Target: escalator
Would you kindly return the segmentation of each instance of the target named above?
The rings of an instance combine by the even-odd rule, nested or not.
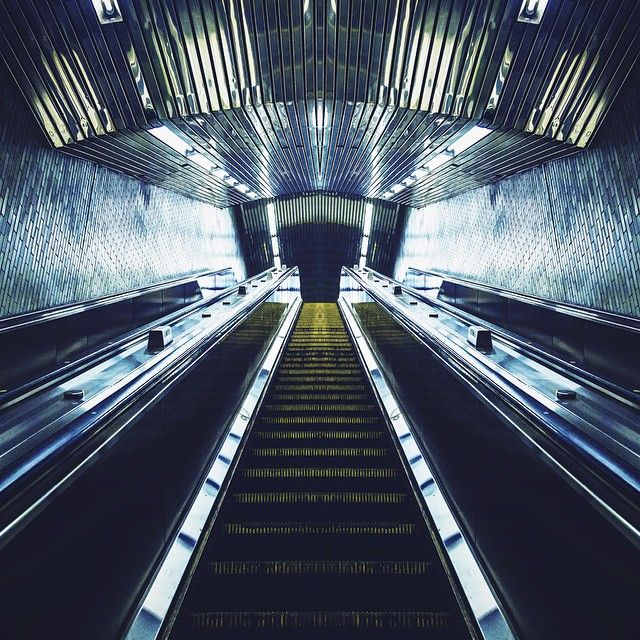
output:
[[[472,637],[398,454],[335,304],[305,303],[248,439],[208,538],[202,547],[189,582],[178,599],[181,603],[168,625],[166,636],[176,640],[212,637],[301,637],[376,637],[467,638]]]

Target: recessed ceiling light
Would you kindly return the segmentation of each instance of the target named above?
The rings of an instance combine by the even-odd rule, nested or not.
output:
[[[517,20],[521,22],[533,24],[540,24],[544,15],[549,0],[523,0]]]
[[[186,157],[191,153],[194,153],[193,148],[177,134],[167,127],[163,125],[158,127],[150,129],[149,133],[165,144],[167,145],[182,155]]]
[[[446,150],[452,157],[458,155],[482,140],[492,132],[492,130],[484,127],[474,126],[452,143]]]
[[[117,0],[92,0],[93,5],[99,21],[102,24],[109,24],[123,21],[123,17]]]

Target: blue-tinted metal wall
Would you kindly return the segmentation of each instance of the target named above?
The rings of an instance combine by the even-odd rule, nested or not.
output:
[[[628,86],[619,97],[593,146],[580,154],[548,164],[465,194],[410,212],[395,270],[395,276],[401,279],[407,266],[430,269],[508,289],[605,310],[640,317],[640,87],[632,76]]]
[[[152,284],[206,270],[233,266],[240,278],[245,274],[231,212],[168,191],[50,149],[6,73],[1,74],[4,95],[0,101],[0,317],[84,300]]]

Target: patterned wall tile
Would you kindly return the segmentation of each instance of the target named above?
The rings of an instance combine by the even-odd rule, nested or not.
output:
[[[408,266],[430,269],[508,289],[605,310],[640,317],[640,88],[632,81],[618,99],[594,145],[585,151],[457,197],[410,212],[395,269],[395,276],[401,279]]]
[[[233,266],[239,277],[244,277],[244,268],[231,211],[217,209],[211,205],[182,196],[50,149],[12,86],[6,83],[7,93],[0,102],[0,317],[84,300],[153,284],[205,270]]]

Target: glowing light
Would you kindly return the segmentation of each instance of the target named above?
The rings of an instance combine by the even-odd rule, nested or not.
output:
[[[275,207],[273,202],[267,204],[267,214],[269,231],[271,238],[271,242],[274,259],[274,266],[277,268],[281,268],[281,262],[279,250],[279,243],[277,235],[277,230],[275,214]]]
[[[517,21],[533,24],[540,24],[544,15],[549,0],[523,0]]]
[[[474,126],[460,137],[446,149],[452,156],[456,156],[465,151],[489,135],[493,131],[490,129],[478,126]]]
[[[166,126],[160,126],[149,130],[150,133],[159,140],[173,149],[182,155],[186,157],[190,154],[196,153],[195,152],[192,147],[179,136]]]
[[[268,220],[270,235],[273,236],[277,235],[276,223],[275,218],[275,208],[273,203],[267,203],[267,210]]]
[[[365,206],[365,211],[363,227],[363,234],[360,253],[359,264],[359,268],[362,269],[366,264],[367,256],[369,245],[369,238],[372,226],[373,210],[373,204],[368,202]]]
[[[365,216],[363,230],[363,234],[366,236],[370,235],[371,225],[372,225],[373,207],[373,203],[367,203],[365,209]]]

